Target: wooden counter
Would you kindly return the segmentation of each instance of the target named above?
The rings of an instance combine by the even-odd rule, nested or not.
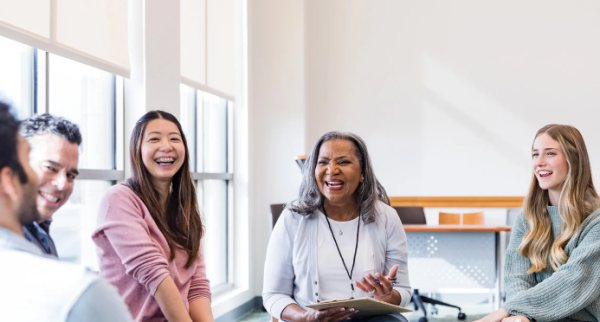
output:
[[[469,225],[404,225],[404,230],[407,232],[509,232],[512,228],[509,226],[491,226]]]
[[[522,208],[524,197],[390,197],[391,207],[401,207],[418,206],[428,208],[509,208]]]

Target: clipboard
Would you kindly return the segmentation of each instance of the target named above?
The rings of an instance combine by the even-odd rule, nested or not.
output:
[[[362,318],[380,315],[394,314],[412,312],[412,310],[406,308],[370,298],[361,298],[357,299],[333,300],[310,304],[305,306],[316,310],[320,310],[335,307],[343,307],[354,308],[360,312],[356,314],[352,318]]]

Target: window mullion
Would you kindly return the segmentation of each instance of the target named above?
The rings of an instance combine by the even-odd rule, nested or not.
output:
[[[45,52],[44,58],[45,62],[44,66],[45,70],[45,76],[44,74],[45,81],[45,85],[44,83],[45,89],[45,93],[44,91],[45,97],[44,112],[49,114],[49,102],[50,96],[49,98],[50,93],[49,88],[49,79],[50,75],[49,64],[49,53]]]

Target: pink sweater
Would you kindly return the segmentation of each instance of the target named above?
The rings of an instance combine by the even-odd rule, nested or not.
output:
[[[101,276],[116,287],[127,305],[135,321],[167,321],[153,296],[159,285],[167,276],[171,276],[180,292],[181,298],[185,306],[189,311],[189,302],[199,298],[211,299],[209,282],[206,277],[204,260],[201,251],[199,259],[187,269],[184,268],[188,254],[178,249],[173,262],[168,262],[170,251],[166,240],[156,224],[143,201],[127,186],[120,184],[110,188],[102,200],[98,216],[98,228],[91,236],[97,247]]]

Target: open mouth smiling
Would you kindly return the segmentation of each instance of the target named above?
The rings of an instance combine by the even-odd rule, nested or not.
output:
[[[344,183],[343,181],[339,180],[326,180],[325,183],[329,190],[339,190],[343,187]]]
[[[171,157],[162,157],[154,160],[159,166],[169,166],[173,165],[176,159],[177,158]]]
[[[48,201],[52,203],[58,203],[61,199],[51,194],[43,192],[39,192],[40,197],[41,196]]]

